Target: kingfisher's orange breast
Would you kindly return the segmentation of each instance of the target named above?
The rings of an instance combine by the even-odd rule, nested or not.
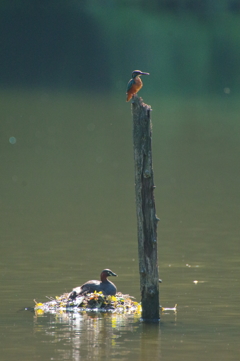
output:
[[[143,84],[140,77],[137,76],[134,80],[134,82],[129,90],[128,89],[127,96],[127,101],[129,101],[132,97],[135,94],[142,88]]]

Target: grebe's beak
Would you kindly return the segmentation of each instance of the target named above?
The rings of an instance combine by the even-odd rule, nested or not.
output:
[[[117,278],[118,275],[112,272],[108,275],[112,276],[116,276]]]

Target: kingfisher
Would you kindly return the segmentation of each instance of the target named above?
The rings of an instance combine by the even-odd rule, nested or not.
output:
[[[143,85],[142,81],[140,77],[142,75],[150,75],[150,73],[139,71],[141,70],[134,70],[132,73],[132,79],[129,80],[126,93],[127,97],[126,101],[129,101],[132,97],[134,95],[141,89]]]

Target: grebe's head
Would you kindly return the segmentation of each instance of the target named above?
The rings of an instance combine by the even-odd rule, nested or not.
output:
[[[101,280],[105,279],[110,276],[117,276],[117,274],[116,274],[109,269],[104,269],[101,273],[100,278],[101,276]]]

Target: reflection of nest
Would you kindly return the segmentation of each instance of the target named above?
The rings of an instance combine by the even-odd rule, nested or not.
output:
[[[98,292],[94,292],[89,294],[77,296],[74,300],[69,299],[69,293],[66,293],[58,297],[52,298],[48,302],[44,303],[37,303],[35,300],[35,311],[38,316],[45,313],[51,313],[53,314],[67,312],[106,312],[126,314],[141,314],[141,305],[137,302],[133,301],[133,297],[128,295],[124,295],[119,292],[114,296],[105,296],[102,292]]]

